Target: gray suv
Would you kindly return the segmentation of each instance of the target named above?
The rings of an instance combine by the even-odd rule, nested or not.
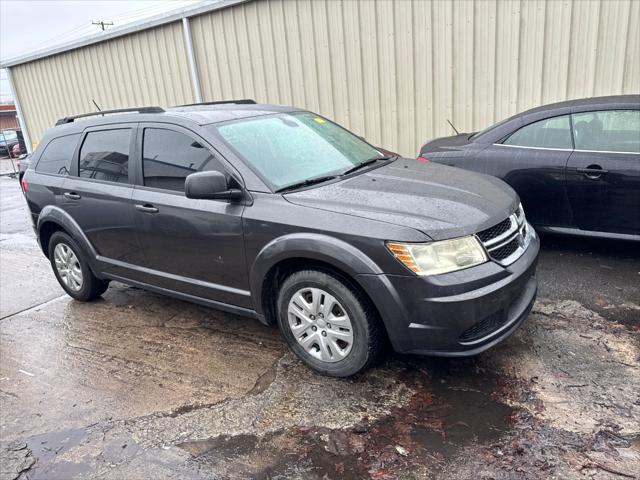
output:
[[[511,187],[495,178],[446,166],[391,156],[320,115],[290,107],[256,104],[247,100],[169,108],[145,107],[62,118],[42,139],[22,180],[37,237],[63,289],[76,300],[87,301],[100,296],[114,280],[278,325],[293,352],[308,366],[326,375],[350,376],[370,365],[387,340],[397,352],[450,356],[476,355],[512,334],[525,320],[536,296],[535,267],[540,243]]]

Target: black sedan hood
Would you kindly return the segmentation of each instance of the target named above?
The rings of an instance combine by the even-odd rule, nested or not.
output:
[[[435,240],[451,238],[471,234],[499,223],[515,210],[519,201],[516,193],[502,181],[496,178],[434,163],[425,163],[411,159],[399,159],[387,165],[341,181],[284,195],[288,201],[300,205],[415,228]]]

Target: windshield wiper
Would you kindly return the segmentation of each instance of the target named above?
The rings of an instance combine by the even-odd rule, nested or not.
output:
[[[341,176],[343,176],[359,170],[380,160],[388,161],[397,158],[396,156],[384,156],[382,157],[374,157],[366,160],[357,164],[351,168],[342,173]]]
[[[398,158],[395,156],[385,156],[381,157],[374,157],[361,162],[349,169],[339,175],[335,175],[323,176],[312,178],[299,182],[276,189],[274,193],[281,193],[281,192],[293,190],[320,183],[338,178],[358,170],[374,163],[380,160],[386,161]]]
[[[328,176],[323,176],[312,178],[299,182],[289,185],[285,186],[275,190],[275,193],[279,193],[282,192],[296,189],[323,182],[337,178],[337,175],[332,175]]]

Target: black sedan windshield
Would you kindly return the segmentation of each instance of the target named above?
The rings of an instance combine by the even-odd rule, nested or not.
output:
[[[339,126],[312,113],[302,113],[270,115],[244,119],[211,126],[225,142],[253,168],[274,191],[312,179],[341,174],[359,164],[373,158],[384,157],[381,153],[363,140]]]

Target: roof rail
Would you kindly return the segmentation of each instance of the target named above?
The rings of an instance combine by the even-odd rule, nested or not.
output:
[[[96,112],[88,113],[65,117],[58,120],[55,124],[56,126],[73,122],[77,119],[86,117],[103,115],[108,114],[112,114],[132,112],[143,113],[162,113],[166,111],[162,108],[157,106],[149,106],[147,107],[137,107],[118,109],[108,110],[104,110]]]
[[[218,101],[204,102],[188,104],[180,105],[176,107],[184,107],[204,105],[211,105],[234,104],[256,104],[257,102],[252,99],[239,99],[237,100],[228,100]]]

